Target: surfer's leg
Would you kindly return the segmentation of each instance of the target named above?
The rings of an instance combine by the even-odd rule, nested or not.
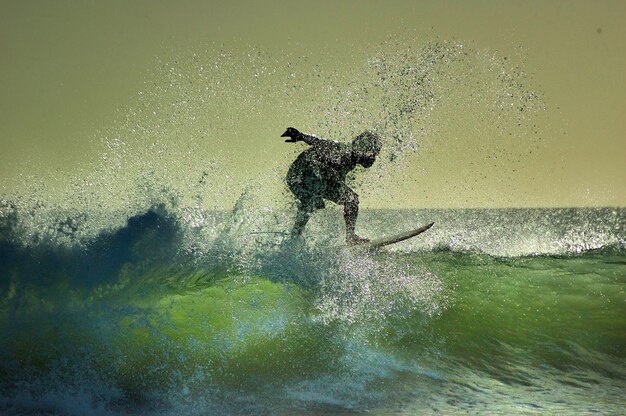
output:
[[[301,235],[313,212],[318,209],[324,208],[324,202],[321,197],[309,194],[302,194],[302,198],[298,199],[297,205],[298,209],[296,215],[294,226],[291,233],[292,237],[297,237]]]
[[[296,216],[295,222],[291,234],[294,237],[300,236],[309,220],[311,215],[311,211],[303,209],[304,208],[299,207]]]
[[[352,192],[352,195],[348,199],[344,205],[344,218],[346,226],[346,241],[348,245],[351,245],[359,243],[364,243],[369,241],[369,239],[363,238],[358,236],[355,231],[358,214],[359,205],[358,196],[356,193]]]
[[[300,236],[309,220],[311,215],[315,210],[324,208],[325,204],[321,196],[322,185],[317,177],[309,176],[305,176],[292,180],[288,180],[287,183],[292,192],[297,199],[298,210],[296,216],[295,222],[291,234],[294,237]]]
[[[358,194],[346,185],[344,184],[337,184],[328,195],[328,199],[332,200],[332,201],[344,206],[344,210],[343,211],[346,228],[346,242],[350,245],[357,243],[370,241],[369,240],[358,236],[355,232],[357,217],[358,217],[359,203]]]

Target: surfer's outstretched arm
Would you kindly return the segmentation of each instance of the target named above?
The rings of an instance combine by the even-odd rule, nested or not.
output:
[[[281,137],[287,137],[291,138],[284,141],[287,142],[294,143],[299,141],[303,141],[311,146],[318,146],[326,144],[331,142],[331,141],[317,137],[317,136],[310,134],[303,133],[292,127],[288,127]]]
[[[318,146],[329,142],[329,140],[328,140],[316,137],[318,136],[302,133],[302,141],[312,146]]]

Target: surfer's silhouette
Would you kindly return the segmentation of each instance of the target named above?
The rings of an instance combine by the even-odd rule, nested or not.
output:
[[[287,174],[286,181],[289,188],[297,199],[298,209],[294,226],[292,232],[292,236],[300,236],[311,215],[315,210],[325,208],[325,199],[344,206],[344,216],[346,227],[346,242],[351,245],[370,241],[356,235],[355,229],[358,213],[359,200],[356,192],[345,184],[346,175],[358,165],[368,168],[372,166],[381,148],[381,142],[378,136],[374,133],[367,131],[356,137],[351,144],[345,144],[302,133],[290,126],[280,137],[289,137],[285,142],[295,143],[301,141],[311,146],[300,154],[292,164]]]

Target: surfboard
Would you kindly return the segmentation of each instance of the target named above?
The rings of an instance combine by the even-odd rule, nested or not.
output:
[[[374,240],[364,243],[353,246],[367,250],[373,250],[378,249],[385,246],[403,241],[409,239],[418,235],[426,231],[431,228],[435,224],[432,222],[416,229],[415,229],[391,236],[378,239]]]

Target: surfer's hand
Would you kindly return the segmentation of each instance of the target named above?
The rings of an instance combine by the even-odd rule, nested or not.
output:
[[[280,136],[283,137],[288,137],[291,138],[284,141],[294,143],[300,141],[302,141],[302,133],[300,132],[296,129],[292,127],[288,127],[285,132]]]

